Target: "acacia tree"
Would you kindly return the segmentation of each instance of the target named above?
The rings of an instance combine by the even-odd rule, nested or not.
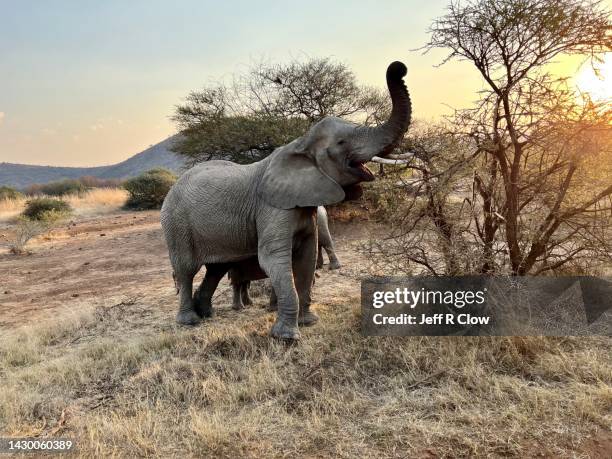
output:
[[[612,194],[611,135],[612,111],[608,103],[595,103],[586,97],[580,102],[565,79],[551,74],[547,66],[561,55],[586,55],[595,61],[612,48],[610,13],[600,1],[580,0],[478,0],[465,3],[450,3],[447,14],[434,22],[430,28],[431,38],[425,49],[443,48],[450,51],[444,62],[454,59],[466,60],[472,63],[486,84],[479,102],[474,108],[457,111],[454,120],[454,132],[470,139],[473,146],[473,196],[466,198],[473,232],[481,249],[481,272],[506,271],[520,275],[554,270],[581,258],[610,258],[610,198]]]
[[[241,163],[253,162],[267,156],[276,148],[289,142],[303,134],[311,124],[328,115],[357,119],[361,122],[372,123],[384,118],[390,110],[388,97],[380,90],[358,85],[354,74],[343,64],[327,58],[319,58],[303,61],[295,60],[285,64],[259,64],[251,67],[246,73],[234,76],[232,84],[220,84],[189,93],[184,104],[177,106],[173,119],[177,124],[182,134],[172,149],[188,157],[192,163],[218,158],[225,158]]]

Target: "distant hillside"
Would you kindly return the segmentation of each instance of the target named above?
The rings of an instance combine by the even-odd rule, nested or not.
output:
[[[185,163],[183,159],[168,149],[177,136],[173,136],[135,155],[124,161],[114,165],[97,167],[60,167],[27,165],[7,163],[0,163],[0,186],[6,185],[21,189],[36,183],[41,184],[68,178],[77,178],[83,176],[92,176],[109,179],[113,178],[120,179],[132,177],[152,168],[161,167],[180,173]]]

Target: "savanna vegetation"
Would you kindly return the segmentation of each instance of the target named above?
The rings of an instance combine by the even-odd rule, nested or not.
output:
[[[44,184],[33,184],[26,188],[25,193],[29,196],[43,195],[50,196],[57,196],[61,197],[71,195],[77,195],[83,193],[88,190],[99,188],[118,188],[122,185],[123,181],[118,179],[103,179],[91,176],[84,176],[77,179],[68,179],[51,182]]]
[[[43,323],[4,338],[0,344],[0,427],[9,435],[62,436],[77,439],[80,456],[169,457],[180,455],[214,457],[491,457],[598,457],[597,448],[610,424],[610,341],[606,338],[365,338],[360,334],[358,289],[349,290],[339,274],[328,286],[337,293],[316,308],[322,319],[316,327],[305,329],[299,346],[288,347],[266,335],[274,315],[261,309],[268,299],[256,297],[256,306],[229,317],[225,311],[208,326],[187,329],[174,325],[173,289],[154,287],[154,296],[78,308],[50,324]],[[231,303],[229,292],[217,301]]]
[[[24,211],[17,217],[13,239],[9,244],[9,248],[10,252],[16,255],[27,253],[26,246],[30,240],[47,232],[64,220],[72,214],[72,209],[70,205],[62,200],[49,198],[37,198],[26,201]]]
[[[548,0],[543,1],[485,0],[451,5],[446,15],[434,21],[430,28],[431,39],[422,50],[447,49],[445,61],[460,60],[470,62],[485,84],[474,107],[458,108],[452,116],[436,125],[421,123],[411,129],[391,161],[378,159],[382,181],[372,184],[365,194],[378,217],[394,224],[387,240],[376,239],[367,249],[375,262],[393,260],[395,268],[410,274],[525,274],[600,272],[611,264],[612,194],[612,112],[608,101],[596,101],[572,88],[566,75],[553,74],[549,65],[563,56],[580,55],[597,65],[611,48],[609,11],[601,1]],[[253,162],[302,134],[312,124],[328,114],[373,122],[384,119],[389,109],[384,93],[359,85],[349,67],[329,59],[312,59],[281,64],[261,64],[234,78],[232,85],[212,86],[190,93],[184,105],[178,106],[174,118],[185,137],[175,150],[195,162],[221,157],[240,162]]]
[[[388,118],[390,107],[388,95],[383,90],[359,85],[354,74],[345,64],[329,58],[315,58],[306,60],[294,60],[285,64],[274,64],[262,63],[252,66],[243,74],[235,75],[232,84],[219,84],[189,93],[184,104],[178,106],[173,118],[183,135],[172,149],[185,156],[193,163],[216,158],[224,158],[240,163],[250,163],[265,157],[278,147],[288,143],[303,134],[311,124],[326,116],[334,116],[358,120],[369,124]]]
[[[24,195],[12,187],[4,186],[0,186],[0,201],[11,200],[15,200],[20,198]]]
[[[445,15],[432,22],[426,50],[445,49],[449,59],[468,61],[484,83],[476,103],[437,123],[415,122],[393,157],[380,163],[377,180],[365,186],[362,200],[329,208],[343,270],[322,273],[315,283],[314,307],[322,320],[314,327],[304,329],[298,346],[285,346],[266,335],[275,317],[261,308],[268,299],[254,292],[256,305],[239,313],[230,310],[230,288],[223,282],[214,301],[218,316],[196,328],[178,327],[174,321],[176,299],[156,214],[140,226],[133,222],[146,212],[120,212],[127,222],[109,238],[114,221],[91,226],[91,233],[69,235],[77,254],[70,267],[78,278],[99,261],[90,283],[100,274],[122,299],[98,294],[106,284],[73,293],[69,284],[61,298],[71,309],[1,335],[0,351],[0,433],[5,436],[76,437],[81,456],[330,457],[609,457],[612,440],[612,351],[609,337],[454,337],[364,338],[360,331],[359,279],[371,274],[597,274],[611,268],[611,106],[574,93],[566,75],[553,74],[549,65],[558,58],[579,54],[596,62],[610,47],[610,13],[603,2],[588,0],[480,0],[450,5]],[[373,123],[387,116],[387,96],[376,89],[361,86],[347,65],[325,58],[255,66],[229,83],[193,91],[173,116],[184,136],[175,148],[194,163],[221,156],[242,163],[258,160],[298,135],[323,116],[335,115]],[[79,216],[120,210],[128,200],[136,208],[158,208],[175,177],[157,170],[127,182],[124,189],[106,188],[62,196]],[[0,199],[0,214],[15,218],[24,208],[25,198]],[[11,263],[34,258],[27,270],[54,254],[49,249],[39,257],[11,257]],[[56,289],[65,272],[52,274],[41,286]],[[135,246],[147,253],[134,259]]]
[[[124,183],[123,187],[127,190],[129,197],[125,205],[128,209],[160,209],[165,197],[177,178],[173,173],[165,169],[157,168],[148,171],[136,177],[129,179]]]

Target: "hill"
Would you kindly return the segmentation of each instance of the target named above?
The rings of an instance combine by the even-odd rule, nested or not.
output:
[[[84,176],[93,176],[108,179],[120,179],[132,177],[152,168],[159,167],[165,168],[179,173],[184,166],[185,162],[181,157],[170,151],[170,147],[175,139],[176,135],[166,139],[131,157],[124,161],[114,165],[94,167],[62,167],[29,165],[9,163],[0,163],[0,186],[5,185],[21,189],[36,183],[40,184],[68,178],[76,178]]]

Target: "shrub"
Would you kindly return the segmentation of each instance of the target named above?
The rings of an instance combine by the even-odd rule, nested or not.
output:
[[[17,199],[23,196],[22,193],[19,192],[13,188],[6,186],[0,186],[0,201],[2,200]]]
[[[45,233],[53,228],[67,216],[69,212],[53,209],[40,211],[37,215],[37,219],[22,215],[18,219],[14,239],[9,243],[10,252],[17,255],[27,253],[25,247],[30,240],[35,237]]]
[[[49,198],[36,198],[26,202],[26,206],[22,216],[31,220],[41,220],[50,219],[55,216],[60,217],[69,215],[72,211],[71,206],[66,202],[61,200]]]
[[[81,181],[73,179],[68,179],[44,184],[35,184],[28,187],[26,192],[30,195],[43,194],[51,196],[62,196],[76,194],[86,191],[87,188]]]
[[[123,185],[130,195],[125,207],[132,209],[155,209],[160,208],[169,190],[176,180],[176,176],[171,172],[165,169],[153,169],[129,180]]]

